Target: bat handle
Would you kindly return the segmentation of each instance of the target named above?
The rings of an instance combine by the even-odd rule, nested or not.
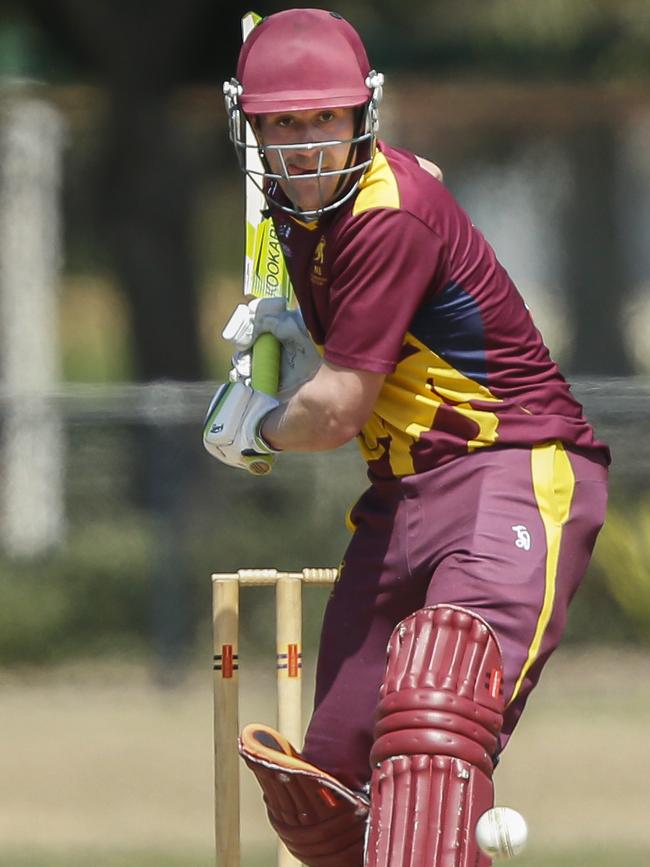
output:
[[[251,383],[253,388],[273,396],[278,393],[281,355],[281,344],[272,334],[264,333],[258,337],[253,347],[252,354],[252,360]],[[274,455],[251,455],[246,458],[249,471],[256,475],[264,475],[271,471]]]
[[[280,342],[272,334],[264,333],[257,338],[252,351],[252,365],[251,382],[253,388],[272,396],[276,396],[279,388],[279,383],[281,348]]]

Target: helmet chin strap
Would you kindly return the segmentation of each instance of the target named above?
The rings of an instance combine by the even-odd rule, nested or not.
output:
[[[285,190],[286,196],[293,208],[273,197],[271,190],[276,183],[285,180],[291,185],[301,183],[300,176],[289,176],[285,159],[285,152],[304,148],[304,144],[298,143],[285,146],[265,146],[257,142],[257,148],[263,167],[261,175],[250,171],[246,165],[246,137],[245,130],[248,122],[255,132],[254,124],[248,121],[242,109],[240,98],[243,92],[241,84],[233,78],[225,82],[223,88],[231,138],[237,154],[240,167],[263,193],[268,203],[307,222],[316,221],[351,198],[357,189],[363,175],[370,165],[374,156],[379,123],[378,110],[383,94],[384,75],[371,69],[364,82],[372,93],[365,106],[362,122],[354,137],[349,141],[350,147],[344,167],[340,170],[322,173],[322,165],[325,148],[342,145],[344,141],[312,142],[309,148],[320,149],[318,166],[315,172],[304,177],[304,181],[317,179],[322,207],[314,209],[300,209]],[[322,179],[338,175],[338,182],[329,202],[325,201],[322,190]],[[282,167],[282,175],[272,172],[267,156],[271,148],[278,153]],[[355,163],[361,147],[368,144],[368,156]],[[270,181],[270,186],[265,184],[265,180]],[[359,177],[353,179],[355,172]]]

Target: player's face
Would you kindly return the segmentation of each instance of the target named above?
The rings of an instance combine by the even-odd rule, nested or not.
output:
[[[305,175],[335,171],[345,168],[352,145],[348,142],[354,137],[354,109],[349,107],[259,115],[256,129],[263,146],[276,145],[280,148],[268,148],[265,153],[272,172],[281,176],[280,186],[297,209],[304,211],[318,210],[332,201],[339,188],[341,176],[333,175],[316,178],[304,178]],[[286,147],[290,145],[304,145],[338,140],[343,143],[322,147]]]

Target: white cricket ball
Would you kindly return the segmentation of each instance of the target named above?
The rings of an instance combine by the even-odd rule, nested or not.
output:
[[[495,807],[485,812],[480,818],[476,827],[476,839],[479,846],[484,853],[495,859],[506,859],[511,858],[520,853],[526,845],[528,834],[527,824],[522,815],[514,809],[506,807]]]

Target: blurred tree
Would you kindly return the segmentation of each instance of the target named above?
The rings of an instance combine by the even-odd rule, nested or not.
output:
[[[357,24],[363,25],[374,55],[381,58],[382,67],[396,66],[433,71],[474,72],[529,78],[602,78],[611,75],[650,75],[650,15],[647,0],[547,0],[543,3],[524,3],[519,0],[423,0],[413,0],[406,6],[396,0],[377,0],[372,5],[364,2],[350,3],[357,11]]]
[[[198,178],[170,114],[170,98],[177,85],[200,80],[216,84],[233,71],[240,39],[238,21],[250,3],[217,4],[208,0],[23,0],[19,8],[29,10],[68,68],[106,84],[111,98],[105,181],[98,199],[107,241],[121,283],[130,300],[137,378],[199,379],[203,372],[197,329],[196,279],[190,233]],[[381,67],[425,71],[430,75],[485,75],[521,79],[603,80],[611,77],[646,78],[650,75],[650,14],[647,0],[552,0],[538,5],[514,0],[413,0],[407,7],[395,0],[342,0],[335,6],[363,32],[373,58],[381,59]],[[604,203],[613,179],[594,190],[591,169],[598,171],[612,157],[614,119],[610,128],[601,125],[593,137],[579,132],[567,143],[580,191],[567,220],[569,231],[567,277],[580,351],[574,358],[575,370],[624,373],[630,368],[617,325],[623,296],[610,288],[623,283],[612,209]],[[290,4],[268,0],[257,7],[267,15]],[[588,272],[581,271],[582,254],[589,256]],[[218,91],[215,86],[215,111],[220,111]],[[593,202],[588,210],[583,193]]]
[[[229,54],[225,47],[238,44],[239,19],[244,10],[232,3],[222,21],[219,6],[209,0],[92,0],[26,0],[25,6],[82,77],[95,79],[109,92],[109,111],[104,174],[96,197],[101,227],[121,286],[130,303],[136,378],[147,381],[161,379],[202,380],[204,373],[198,337],[197,284],[191,238],[197,180],[191,160],[173,120],[172,97],[177,86],[199,75],[213,76]],[[162,431],[154,424],[138,429],[134,445],[139,456],[135,481],[140,501],[153,517],[156,557],[152,567],[152,627],[159,658],[159,678],[172,683],[181,672],[192,637],[189,566],[183,548],[186,495],[193,473],[193,456],[181,448],[178,430]]]
[[[97,200],[102,229],[122,288],[127,294],[131,310],[136,378],[144,380],[166,379],[200,380],[204,373],[199,348],[197,313],[197,284],[191,240],[191,232],[196,182],[191,161],[174,125],[169,102],[177,85],[200,76],[212,76],[231,63],[232,46],[237,44],[241,8],[231,3],[225,16],[210,0],[142,0],[134,3],[127,0],[26,0],[25,5],[78,72],[105,85],[111,98],[104,179]]]
[[[564,141],[569,162],[571,190],[564,216],[563,269],[566,283],[568,307],[571,312],[574,332],[573,349],[568,368],[573,374],[628,375],[633,372],[622,328],[622,312],[631,284],[620,236],[620,213],[617,207],[617,188],[620,147],[612,123],[603,121],[577,127],[566,134]]]

